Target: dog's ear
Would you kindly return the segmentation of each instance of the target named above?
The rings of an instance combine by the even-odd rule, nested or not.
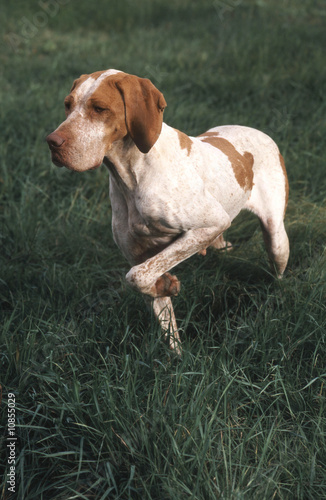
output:
[[[150,80],[137,77],[133,75],[126,75],[125,77],[117,81],[116,85],[120,92],[123,98],[125,106],[125,119],[128,132],[138,148],[143,153],[148,153],[157,140],[161,132],[163,117],[163,113],[166,103],[162,93],[152,84]]]

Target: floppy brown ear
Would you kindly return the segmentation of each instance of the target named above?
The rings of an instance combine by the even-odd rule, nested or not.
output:
[[[143,153],[148,153],[157,140],[161,132],[163,117],[163,113],[166,103],[162,93],[152,84],[150,80],[137,77],[133,75],[126,75],[123,79],[118,80],[116,84],[123,98],[125,106],[125,115],[127,130],[138,148]]]

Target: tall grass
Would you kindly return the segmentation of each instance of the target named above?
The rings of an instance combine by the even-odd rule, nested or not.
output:
[[[187,499],[317,499],[326,497],[325,356],[325,291],[326,184],[324,170],[326,124],[325,7],[323,2],[201,1],[77,2],[70,1],[42,19],[44,27],[35,26],[42,8],[37,1],[7,3],[2,8],[0,173],[0,331],[1,493],[2,499]],[[181,360],[172,357],[153,317],[146,311],[141,297],[126,286],[123,278],[129,268],[111,238],[108,175],[104,168],[80,175],[52,167],[44,137],[63,120],[63,100],[75,78],[81,74],[111,67],[150,78],[164,94],[168,104],[165,121],[193,136],[217,124],[238,123],[262,129],[276,140],[285,158],[290,182],[290,198],[286,223],[292,249],[286,277],[279,283],[270,276],[259,225],[253,216],[242,214],[227,233],[235,248],[227,254],[209,251],[207,257],[196,256],[175,269],[182,283],[181,293],[174,301],[184,350]],[[16,494],[11,496],[8,487],[8,393],[16,396]],[[25,23],[32,27],[30,38],[23,37]]]

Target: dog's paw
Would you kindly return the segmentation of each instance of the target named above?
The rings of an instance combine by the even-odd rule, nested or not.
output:
[[[225,241],[222,234],[221,233],[209,246],[218,250],[224,250],[228,251],[232,250],[233,247],[231,243],[227,241]]]
[[[171,296],[175,296],[179,294],[180,288],[180,282],[177,277],[172,275],[168,273],[164,273],[155,283],[155,295],[158,297]]]

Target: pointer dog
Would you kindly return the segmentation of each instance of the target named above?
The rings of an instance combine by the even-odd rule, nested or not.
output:
[[[82,76],[75,81],[69,95],[65,98],[66,120],[46,138],[52,154],[52,163],[80,172],[99,167],[104,161],[110,172],[110,196],[112,207],[112,223],[114,240],[132,267],[126,276],[128,283],[145,295],[161,325],[163,331],[170,340],[170,347],[180,353],[181,348],[171,297],[179,292],[180,284],[176,277],[169,274],[170,269],[196,253],[205,254],[207,247],[222,248],[231,246],[223,239],[223,233],[242,209],[250,210],[259,217],[266,247],[273,267],[280,278],[286,267],[289,255],[289,244],[283,221],[288,198],[288,182],[283,159],[276,145],[270,137],[255,129],[239,126],[222,126],[213,128],[197,137],[191,137],[163,123],[163,113],[166,103],[162,94],[149,80],[112,69]]]

